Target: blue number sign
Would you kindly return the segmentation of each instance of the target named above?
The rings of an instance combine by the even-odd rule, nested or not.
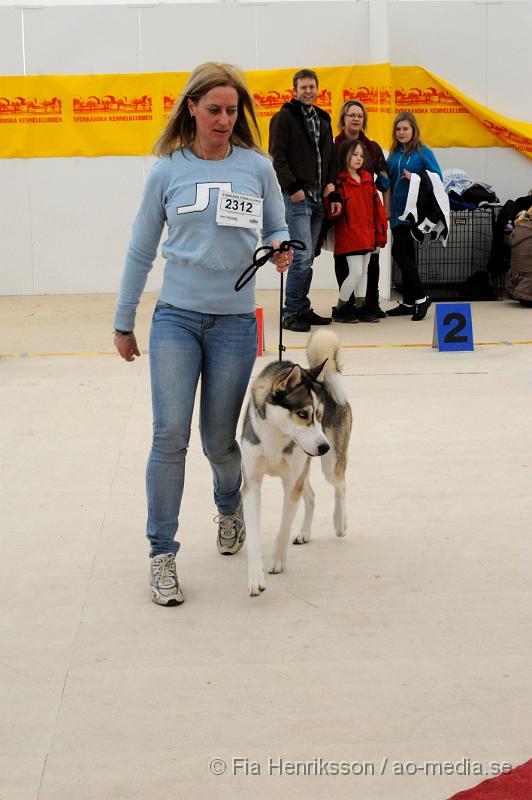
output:
[[[434,322],[433,347],[438,347],[439,351],[474,351],[471,307],[470,303],[445,303],[436,305]]]

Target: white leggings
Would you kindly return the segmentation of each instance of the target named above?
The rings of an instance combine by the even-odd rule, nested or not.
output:
[[[361,255],[350,255],[346,257],[349,270],[349,274],[341,285],[339,296],[343,302],[347,302],[352,293],[357,297],[365,297],[367,284],[367,269],[372,252]]]

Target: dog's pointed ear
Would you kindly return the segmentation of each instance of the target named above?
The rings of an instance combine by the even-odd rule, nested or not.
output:
[[[328,359],[326,358],[321,364],[307,370],[307,371],[315,381],[323,382],[324,377],[322,373],[326,363],[327,363]]]
[[[299,365],[294,365],[290,371],[275,387],[275,393],[289,392],[301,383],[301,369]]]

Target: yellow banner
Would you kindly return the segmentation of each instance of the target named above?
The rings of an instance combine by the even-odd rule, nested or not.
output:
[[[13,158],[127,155],[144,155],[150,152],[176,99],[182,91],[190,72],[67,76],[8,76],[0,78],[0,158]],[[317,68],[320,81],[318,104],[332,115],[335,134],[340,109],[345,99],[356,98],[362,100],[369,110],[368,134],[387,149],[391,141],[393,116],[401,110],[411,110],[419,120],[423,140],[431,147],[512,147],[532,159],[532,124],[506,118],[472,100],[434,74],[419,67],[394,67],[389,64]],[[248,84],[255,99],[263,147],[267,147],[269,120],[292,95],[292,69],[247,72]]]

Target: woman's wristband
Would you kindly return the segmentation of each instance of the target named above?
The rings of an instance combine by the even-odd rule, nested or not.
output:
[[[132,336],[133,336],[133,331],[124,331],[115,329],[114,331],[114,335],[118,338],[128,338]]]

